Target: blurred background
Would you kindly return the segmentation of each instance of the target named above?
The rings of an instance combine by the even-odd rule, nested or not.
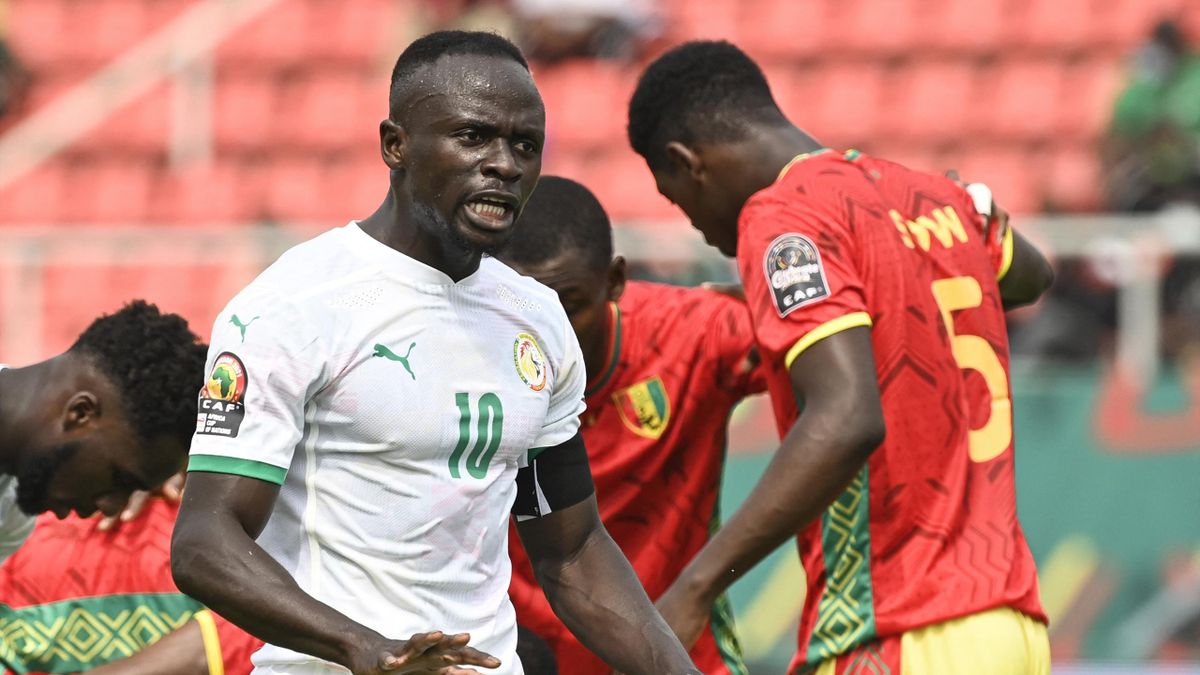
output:
[[[1037,306],[1011,315],[1020,514],[1039,564],[1058,673],[1200,673],[1200,3],[1196,0],[224,0],[0,0],[0,354],[7,363],[24,364],[64,350],[92,318],[138,296],[185,315],[202,335],[226,301],[289,244],[371,212],[384,195],[387,174],[378,156],[377,125],[386,114],[388,76],[396,55],[416,36],[438,28],[492,29],[516,40],[531,58],[549,115],[544,171],[578,179],[596,191],[617,224],[618,250],[632,260],[636,276],[688,284],[732,278],[732,266],[709,251],[654,186],[650,173],[624,140],[625,107],[641,66],[666,47],[689,38],[724,38],[738,43],[762,64],[785,113],[830,147],[855,148],[929,170],[957,169],[968,180],[988,182],[1019,228],[1052,255],[1058,286]],[[734,601],[752,673],[781,673],[793,648],[803,585],[794,553],[782,551],[735,587]],[[751,488],[776,441],[768,407],[759,399],[738,410],[723,500],[729,509]]]

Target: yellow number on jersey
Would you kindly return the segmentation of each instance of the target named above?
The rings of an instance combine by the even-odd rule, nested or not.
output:
[[[991,414],[982,428],[969,430],[969,457],[976,462],[988,461],[1003,453],[1012,441],[1012,409],[1008,389],[1007,375],[996,352],[986,340],[975,334],[956,334],[952,312],[979,307],[983,299],[980,283],[974,277],[964,276],[933,281],[932,292],[938,305],[950,339],[954,358],[961,369],[975,370],[983,376],[991,397]]]

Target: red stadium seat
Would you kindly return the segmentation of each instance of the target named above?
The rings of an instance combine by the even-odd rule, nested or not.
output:
[[[974,54],[995,52],[1005,47],[1013,31],[1013,22],[1005,0],[976,0],[969,2],[958,0],[939,0],[929,14],[928,23],[922,28],[926,46],[939,50]]]
[[[1112,0],[1115,4],[1110,20],[1107,24],[1110,37],[1127,51],[1148,40],[1155,25],[1163,19],[1184,17],[1185,8],[1192,7],[1189,13],[1194,13],[1195,0]],[[1200,39],[1199,35],[1191,34],[1191,40]]]
[[[71,36],[64,40],[66,57],[71,60],[96,66],[111,60],[147,34],[146,0],[75,0],[69,7],[63,27],[62,36]]]
[[[1007,145],[984,145],[965,148],[962,155],[943,157],[949,168],[956,168],[965,180],[987,183],[992,190],[998,203],[1012,213],[1025,214],[1040,211],[1039,184],[1042,179],[1042,170],[1046,157]]]
[[[1068,50],[1085,48],[1093,34],[1092,26],[1098,0],[1032,0],[1017,14],[1020,27],[1017,37],[1021,44],[1044,50]]]
[[[590,188],[601,202],[612,219],[617,220],[658,219],[679,219],[683,214],[658,192],[653,176],[643,159],[631,150],[613,150],[588,162],[588,176],[566,176],[581,182]]]
[[[880,125],[880,117],[889,114],[885,92],[887,81],[883,67],[873,63],[837,63],[814,73],[815,78],[808,90],[807,117],[797,121],[822,141],[834,147],[851,147],[861,145],[875,137]]]
[[[898,74],[892,87],[886,114],[881,116],[882,133],[927,143],[958,140],[970,126],[969,118],[977,92],[975,68],[967,59],[935,62],[916,62]]]
[[[68,169],[63,203],[59,211],[60,217],[69,224],[84,223],[127,224],[144,222],[147,217],[153,179],[151,167],[141,160],[127,159],[73,163]]]
[[[889,0],[885,2],[845,2],[837,1],[830,3],[832,13],[829,19],[829,51],[848,50],[879,56],[897,55],[908,51],[924,39],[922,26],[925,13],[930,10],[930,0]]]
[[[288,143],[297,143],[300,147],[324,151],[352,148],[360,150],[378,141],[378,122],[387,116],[386,81],[375,88],[375,114],[371,114],[364,103],[368,90],[361,77],[353,71],[336,70],[332,71],[316,71],[285,86],[281,95],[281,107],[277,112],[279,118],[288,120]]]
[[[342,0],[308,0],[309,7],[307,47],[310,52],[308,58],[315,62],[337,61],[369,66],[384,53],[394,56],[398,55],[401,46],[393,43],[405,18],[403,14],[411,12],[415,3],[386,0],[356,0],[349,2]]]
[[[34,224],[53,223],[60,220],[59,210],[63,203],[66,190],[66,181],[65,172],[62,165],[57,163],[49,163],[21,177],[13,183],[0,190],[0,223],[9,224]]]
[[[10,0],[8,27],[8,37],[13,49],[27,66],[39,72],[61,67],[71,41],[63,40],[66,17],[66,0]]]
[[[378,156],[365,159],[349,159],[326,164],[322,191],[323,205],[318,214],[322,220],[328,221],[328,227],[339,226],[352,219],[364,218],[375,210],[383,200],[389,188],[389,170],[382,160]]]
[[[1081,62],[1069,68],[1064,76],[1065,87],[1056,125],[1058,136],[1095,142],[1100,139],[1109,123],[1116,98],[1120,92],[1124,77],[1122,65],[1116,58],[1101,57]]]
[[[263,69],[276,69],[307,64],[311,56],[307,48],[308,25],[308,3],[304,0],[282,0],[229,36],[216,51],[217,63],[241,70],[251,67]]]
[[[266,150],[271,143],[271,133],[278,130],[276,115],[281,111],[277,103],[276,79],[266,77],[242,77],[236,76],[217,78],[214,94],[214,130],[218,150]]]
[[[1051,159],[1046,182],[1046,200],[1059,211],[1096,211],[1102,207],[1102,183],[1100,173],[1100,162],[1098,150],[1091,146],[1062,146],[1055,151]]]
[[[981,75],[984,84],[976,101],[973,123],[975,132],[997,138],[1022,139],[1048,138],[1053,132],[1058,109],[1063,99],[1063,64],[1060,60],[1040,59],[1036,60],[1000,61],[994,69],[984,70]]]
[[[162,171],[157,175],[150,207],[150,221],[157,223],[201,224],[219,224],[257,220],[264,216],[263,196],[269,176],[262,167],[225,162],[207,166],[198,166],[177,170]]]
[[[672,0],[663,3],[665,12],[669,19],[667,27],[674,42],[701,39],[724,39],[741,45],[743,36],[738,34],[739,19],[741,0],[707,0],[700,2],[693,0]]]
[[[627,105],[636,83],[636,72],[601,63],[577,62],[536,71],[535,78],[546,106],[548,142],[570,147],[589,147],[606,145],[624,139]]]
[[[269,166],[270,181],[267,187],[264,204],[267,217],[272,220],[312,222],[326,219],[339,211],[328,203],[325,187],[325,173],[321,161],[308,157],[307,159],[276,159]]]
[[[171,127],[171,85],[163,83],[106,119],[97,130],[90,134],[83,144],[90,148],[101,148],[111,153],[141,155],[163,151],[169,143]]]
[[[760,2],[746,2],[739,9],[737,34],[754,36],[751,42],[741,46],[769,59],[800,58],[823,54],[831,47],[827,29],[829,22],[829,3],[822,0],[811,0],[800,2],[793,0],[767,0]]]

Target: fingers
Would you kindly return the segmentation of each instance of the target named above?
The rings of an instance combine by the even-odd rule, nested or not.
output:
[[[462,646],[442,655],[443,662],[455,665],[473,665],[488,668],[496,668],[501,665],[501,661],[497,658],[491,655],[471,647]]]
[[[139,515],[144,508],[150,496],[150,492],[138,491],[134,491],[130,496],[125,508],[119,516],[122,523],[131,521]]]
[[[185,477],[185,472],[180,472],[167,479],[161,487],[156,492],[168,501],[173,503],[177,503],[181,500]]]
[[[118,516],[102,516],[99,521],[97,527],[98,531],[106,532],[112,529],[118,521]]]

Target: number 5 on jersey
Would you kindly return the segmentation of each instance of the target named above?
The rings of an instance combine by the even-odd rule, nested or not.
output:
[[[499,396],[490,392],[480,395],[477,405],[477,414],[472,413],[469,393],[461,392],[455,395],[456,404],[460,415],[459,426],[459,438],[455,448],[448,461],[450,475],[455,478],[461,478],[460,467],[464,453],[470,443],[471,431],[473,417],[477,417],[475,441],[473,448],[466,458],[466,470],[473,478],[482,479],[486,477],[489,465],[500,445],[503,427],[503,409]]]
[[[1012,409],[1008,389],[1008,378],[1001,362],[995,351],[985,339],[976,335],[956,333],[953,316],[954,311],[976,308],[982,304],[982,290],[978,281],[972,277],[963,276],[937,280],[932,283],[932,292],[940,310],[951,344],[953,356],[960,368],[975,370],[983,376],[991,399],[991,412],[987,421],[981,428],[969,430],[968,445],[970,457],[975,462],[989,461],[1004,452],[1012,442]]]

